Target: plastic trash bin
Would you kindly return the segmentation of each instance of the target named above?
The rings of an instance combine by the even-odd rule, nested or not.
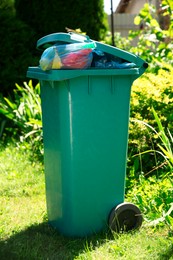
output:
[[[133,54],[99,42],[95,42],[99,50],[136,64],[136,68],[126,69],[99,69],[93,68],[81,70],[55,70],[43,71],[38,67],[29,67],[27,73],[27,77],[40,80],[41,92],[43,123],[44,151],[46,191],[48,218],[49,223],[54,227],[58,229],[61,234],[71,236],[86,236],[110,227],[116,231],[133,229],[139,227],[142,222],[142,217],[139,209],[134,205],[130,203],[124,203],[125,180],[126,168],[128,133],[130,96],[131,88],[133,81],[143,74],[148,65],[142,59]],[[56,43],[61,44],[67,43],[91,41],[88,37],[78,35],[62,33],[56,33],[45,36],[37,42],[37,47],[42,50],[51,45]]]

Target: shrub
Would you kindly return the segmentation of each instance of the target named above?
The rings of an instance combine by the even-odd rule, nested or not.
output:
[[[104,38],[107,28],[107,23],[104,12],[103,0],[82,0],[84,1],[76,0],[77,1],[70,0],[66,1],[62,0],[56,1],[58,0],[29,0],[16,0],[15,3],[16,11],[17,15],[21,20],[26,22],[32,28],[37,32],[38,37],[42,37],[48,34],[56,32],[64,32],[66,27],[74,29],[80,28],[84,32],[86,32],[92,39],[99,40]]]
[[[164,129],[168,128],[171,133],[173,130],[172,124],[173,116],[170,112],[173,108],[173,95],[172,91],[173,85],[173,69],[171,65],[161,64],[162,69],[161,67],[157,74],[150,73],[146,73],[140,78],[135,81],[132,88],[131,103],[131,111],[129,133],[129,146],[128,150],[130,159],[128,163],[128,174],[134,174],[137,176],[142,173],[146,175],[153,169],[158,170],[153,173],[163,172],[165,169],[162,156],[159,156],[152,152],[136,156],[136,154],[140,154],[148,150],[155,150],[157,143],[160,143],[160,141],[156,135],[152,135],[148,128],[143,124],[138,123],[138,120],[143,121],[155,128],[157,128],[157,123],[155,119],[152,110],[153,106],[159,117],[162,122]],[[158,169],[158,165],[162,165],[162,167]]]
[[[42,135],[42,118],[41,109],[40,90],[40,86],[38,83],[34,88],[31,81],[30,81],[27,85],[26,81],[22,87],[16,84],[16,89],[14,89],[14,99],[5,97],[0,99],[0,113],[3,118],[1,126],[1,138],[2,138],[8,141],[9,137],[14,141],[23,142],[27,141],[30,147],[34,152],[39,154],[43,154]]]
[[[33,30],[23,22],[18,19],[16,19],[15,15],[15,11],[12,5],[9,7],[0,4],[0,22],[1,26],[0,35],[0,68],[0,92],[6,95],[12,92],[13,87],[15,83],[22,84],[26,77],[26,73],[28,65],[34,65],[38,63],[38,58],[35,51],[35,41],[32,39],[35,38],[35,34]]]
[[[148,71],[157,72],[160,68],[160,63],[165,62],[173,65],[173,51],[172,53],[173,45],[173,33],[172,35],[173,27],[173,1],[162,0],[160,4],[159,10],[163,13],[158,16],[158,10],[156,10],[156,7],[150,4],[146,3],[134,20],[134,24],[140,27],[141,29],[133,31],[129,31],[128,38],[122,37],[117,31],[114,35],[114,39],[116,47],[129,51],[139,56],[149,63]],[[167,23],[167,27],[163,28],[161,22],[164,17],[167,17],[169,22]],[[111,35],[109,34],[105,39],[105,43],[111,44]],[[133,43],[134,39],[135,39],[136,44]]]
[[[173,207],[172,203],[173,189],[172,190],[173,185],[170,179],[166,178],[156,178],[156,176],[150,177],[147,179],[142,176],[140,176],[139,181],[134,181],[133,184],[133,188],[129,189],[126,195],[128,201],[130,201],[139,206],[142,212],[144,218],[147,222],[151,222],[148,224],[151,225],[155,226],[159,224],[163,225],[163,222],[166,222],[169,226],[172,231],[173,231]],[[168,215],[167,217],[165,216]]]
[[[169,21],[166,28],[162,28],[161,21],[161,14],[159,16],[155,6],[146,3],[140,12],[138,16],[135,17],[134,23],[139,26],[140,24],[142,27],[142,29],[135,32],[130,32],[129,37],[130,40],[138,37],[138,45],[130,50],[140,56],[148,62],[157,61],[163,61],[172,63],[173,56],[172,49],[173,45],[172,44],[172,40],[173,34],[172,36],[173,21],[172,16],[173,4],[169,1],[162,0],[160,4],[160,9],[162,12],[162,17],[169,16]]]

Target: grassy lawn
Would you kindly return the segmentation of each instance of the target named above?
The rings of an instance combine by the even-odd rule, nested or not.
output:
[[[105,233],[97,234],[91,237],[78,239],[68,238],[61,235],[47,224],[44,179],[43,165],[37,161],[31,160],[32,156],[28,150],[20,149],[10,145],[0,150],[0,241],[0,259],[37,259],[70,259],[92,260],[111,259],[128,259],[132,260],[143,259],[161,259],[159,260],[173,259],[173,238],[171,234],[169,226],[164,223],[157,228],[149,227],[144,223],[143,227],[138,231],[126,234],[117,234],[109,232]]]

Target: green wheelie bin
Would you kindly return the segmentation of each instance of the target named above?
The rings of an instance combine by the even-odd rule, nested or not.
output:
[[[39,67],[29,67],[27,73],[27,77],[39,80],[41,87],[42,115],[43,119],[44,156],[45,170],[46,194],[48,218],[49,223],[58,230],[61,234],[69,236],[86,236],[110,228],[116,231],[136,229],[142,225],[142,216],[138,207],[131,203],[124,203],[128,133],[130,98],[131,88],[133,81],[142,75],[147,67],[146,62],[137,56],[123,50],[95,41],[94,40],[97,49],[105,53],[135,64],[134,68],[114,69],[101,69],[92,67],[87,69],[52,69],[44,71]],[[94,42],[87,36],[64,33],[54,33],[41,38],[37,43],[37,47],[42,50],[54,44],[70,44],[80,42]]]

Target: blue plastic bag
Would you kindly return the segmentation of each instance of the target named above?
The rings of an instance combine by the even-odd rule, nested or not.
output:
[[[103,52],[99,50],[98,51],[97,49],[93,50],[94,55],[95,53],[93,60],[93,67],[95,67],[101,69],[127,69],[136,67],[136,64],[125,61],[120,58],[114,56]]]

